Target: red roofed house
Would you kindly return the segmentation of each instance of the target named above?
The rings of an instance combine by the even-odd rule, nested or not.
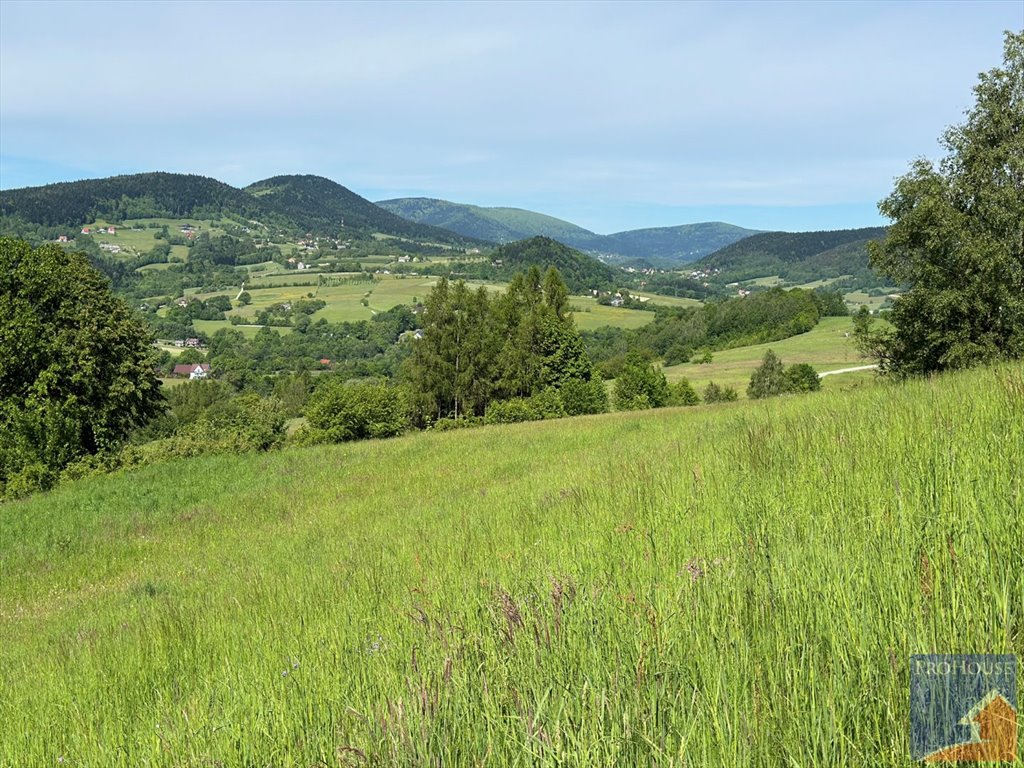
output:
[[[176,377],[187,377],[191,380],[204,379],[208,376],[210,369],[209,363],[199,363],[197,364],[179,364],[174,366],[172,374]]]
[[[324,366],[329,366],[331,362],[331,360],[327,358],[321,358],[319,361],[320,364]]]

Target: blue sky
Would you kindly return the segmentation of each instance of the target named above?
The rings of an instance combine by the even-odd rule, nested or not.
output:
[[[200,173],[240,186],[282,172],[326,175],[370,199],[422,195],[478,204],[524,207],[564,218],[601,233],[714,219],[764,229],[812,230],[880,224],[876,205],[915,156],[939,157],[938,136],[972,104],[977,73],[1001,64],[1003,30],[1024,28],[1024,1],[971,2],[473,3],[18,2],[0,1],[0,189],[152,170]]]

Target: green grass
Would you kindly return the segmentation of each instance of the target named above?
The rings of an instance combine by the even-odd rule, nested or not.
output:
[[[908,766],[908,656],[928,652],[1024,653],[1024,475],[1024,375],[1004,367],[890,387],[734,404],[504,426],[260,455],[206,457],[81,482],[0,509],[0,765],[235,765]]]
[[[721,351],[713,353],[713,362],[709,364],[685,363],[663,369],[670,382],[686,377],[699,391],[711,381],[736,388],[742,398],[753,371],[759,366],[766,351],[772,348],[787,366],[796,363],[809,363],[819,372],[862,366],[874,362],[863,359],[857,351],[852,336],[852,318],[830,317],[823,319],[809,332],[779,341]],[[856,375],[851,373],[827,377],[822,381],[837,386],[834,380]],[[875,376],[869,373],[868,378]]]

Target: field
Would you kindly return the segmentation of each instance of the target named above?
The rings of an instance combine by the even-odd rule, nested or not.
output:
[[[815,328],[806,333],[775,342],[715,352],[711,364],[686,363],[665,368],[665,373],[670,382],[686,377],[699,391],[711,381],[736,388],[741,397],[745,397],[745,389],[754,370],[759,366],[766,351],[771,348],[786,365],[797,363],[809,363],[819,372],[863,366],[867,363],[856,350],[852,336],[852,318],[824,317]],[[873,375],[869,372],[861,374],[839,374],[822,379],[825,387],[840,387],[872,380]]]
[[[168,765],[908,766],[908,656],[933,652],[1024,653],[1024,475],[1024,375],[1005,367],[838,395],[827,392],[760,402],[569,419],[265,454],[192,459],[78,483],[2,508],[0,552],[0,765]]]

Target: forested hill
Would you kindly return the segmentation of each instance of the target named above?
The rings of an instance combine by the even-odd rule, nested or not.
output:
[[[255,182],[244,190],[270,209],[286,216],[311,232],[335,232],[342,221],[346,229],[356,229],[448,244],[484,244],[488,239],[460,234],[438,227],[412,222],[373,203],[334,181],[316,175],[282,175]]]
[[[608,235],[600,235],[571,223],[548,215],[518,208],[484,207],[429,198],[400,198],[377,202],[379,206],[412,221],[443,227],[451,231],[500,243],[510,242],[539,235],[551,238],[575,248],[615,261],[642,259],[653,266],[672,267],[699,259],[729,244],[759,232],[720,222],[708,222],[675,226],[624,231]]]
[[[116,222],[131,219],[173,217],[217,218],[232,217],[242,220],[256,220],[263,224],[303,234],[307,232],[336,236],[343,230],[362,234],[377,233],[453,245],[482,244],[478,241],[442,229],[413,223],[382,209],[337,183],[318,176],[278,176],[238,189],[215,179],[196,175],[156,172],[53,184],[37,187],[0,191],[0,215],[46,227],[76,227],[98,220]]]
[[[465,235],[499,243],[507,243],[539,235],[552,238],[576,248],[593,249],[598,247],[603,237],[569,222],[547,215],[523,209],[503,207],[484,207],[430,198],[400,198],[376,202],[377,205],[410,221],[438,226]]]
[[[230,213],[248,218],[265,217],[269,212],[250,195],[215,179],[196,175],[155,172],[52,184],[43,186],[0,191],[0,215],[14,217],[39,225],[75,227],[97,220],[118,221],[135,218],[172,217],[212,217]]]
[[[588,255],[550,238],[539,236],[501,246],[493,254],[491,260],[452,264],[453,276],[481,279],[508,280],[515,274],[536,265],[542,272],[553,266],[557,268],[571,293],[586,293],[593,289],[609,289],[615,287],[617,270]]]
[[[759,233],[758,229],[752,230],[721,222],[705,222],[685,225],[631,230],[608,235],[603,238],[600,247],[602,252],[632,259],[643,259],[653,266],[674,267],[697,260],[726,246]]]
[[[737,281],[767,276],[777,275],[790,282],[805,282],[842,275],[862,276],[869,272],[867,242],[885,237],[886,227],[793,233],[789,232],[771,232],[754,235],[727,246],[694,264],[700,268],[719,269],[719,280]]]

